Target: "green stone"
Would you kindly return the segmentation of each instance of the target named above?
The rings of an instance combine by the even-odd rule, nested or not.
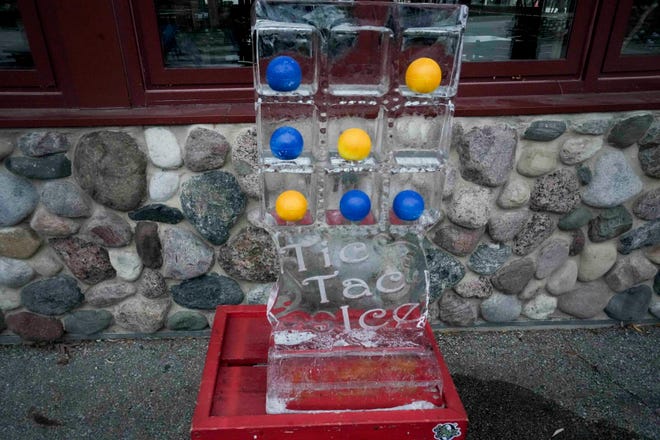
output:
[[[166,326],[169,330],[182,331],[188,331],[201,330],[207,327],[208,323],[205,317],[198,312],[190,311],[179,311],[170,316],[167,321]]]
[[[653,115],[646,113],[648,114],[637,114],[619,120],[614,123],[607,137],[607,141],[612,145],[619,148],[625,148],[633,144],[643,137],[653,122]]]
[[[633,220],[632,215],[623,205],[604,210],[595,218],[590,221],[588,234],[591,242],[602,242],[615,237],[627,231],[632,228]]]
[[[581,164],[576,168],[577,174],[579,180],[582,185],[588,185],[592,180],[592,172],[590,168],[588,166]]]
[[[583,206],[580,206],[575,209],[560,219],[558,223],[558,228],[561,230],[571,230],[579,228],[587,224],[592,219],[592,215],[591,211],[587,208]]]

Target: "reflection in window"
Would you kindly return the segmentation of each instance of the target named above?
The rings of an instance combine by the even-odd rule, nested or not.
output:
[[[466,4],[470,8],[464,41],[463,61],[472,62],[502,61],[513,60],[551,60],[565,58],[574,17],[576,0],[461,0],[460,3]]]
[[[32,56],[21,17],[17,5],[17,0],[0,0],[0,69],[30,69],[34,68],[34,64]]]
[[[656,55],[660,54],[660,5],[658,0],[634,0],[628,23],[626,34],[623,41],[621,53],[624,55]]]
[[[213,0],[155,0],[155,4],[160,36],[163,60],[165,67],[208,67],[233,66],[250,63],[252,58],[250,35],[250,0],[235,0],[231,1]]]

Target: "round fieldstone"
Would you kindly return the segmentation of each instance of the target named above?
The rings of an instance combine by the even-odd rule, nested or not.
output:
[[[636,114],[620,119],[614,121],[607,136],[607,142],[612,145],[619,148],[624,148],[633,144],[642,138],[653,122],[653,115],[646,113],[644,114]]]
[[[656,178],[660,178],[660,146],[646,147],[640,147],[638,153],[638,158],[642,171],[648,176]]]
[[[560,230],[572,230],[580,228],[588,224],[593,217],[591,211],[587,208],[583,206],[579,206],[564,216],[559,220],[557,225]]]
[[[658,295],[660,295],[660,272],[657,272],[654,278],[653,285],[653,291]]]
[[[573,256],[577,255],[581,253],[586,243],[586,239],[585,235],[581,229],[576,229],[571,232],[571,242],[569,250],[569,256]]]
[[[474,250],[484,232],[485,228],[471,229],[461,227],[452,223],[447,222],[445,223],[440,223],[431,230],[428,235],[429,239],[435,244],[445,250],[457,256],[466,256]]]
[[[85,299],[87,304],[94,307],[107,307],[118,303],[128,297],[132,296],[136,293],[137,289],[135,284],[117,280],[110,280],[98,284],[89,288],[85,293]]]
[[[491,187],[496,187],[505,183],[514,165],[517,141],[517,133],[515,129],[505,125],[490,125],[482,127],[476,127],[457,139],[456,146],[460,161],[460,171],[463,178],[471,182]]]
[[[114,314],[115,322],[121,327],[127,330],[140,333],[153,333],[162,328],[165,322],[171,303],[170,298],[152,299],[148,299],[140,296],[136,296],[128,299],[115,307]]]
[[[484,276],[469,276],[465,278],[453,288],[456,293],[457,294],[464,298],[479,298],[481,299],[489,297],[493,291],[493,287],[489,279]]]
[[[491,296],[480,304],[480,310],[482,318],[489,322],[507,322],[514,321],[520,316],[522,309],[522,304],[515,296],[503,294],[495,291]]]
[[[17,141],[18,146],[22,153],[27,156],[36,157],[44,156],[68,151],[70,144],[66,136],[57,132],[29,132],[19,137]]]
[[[251,126],[243,129],[237,134],[231,149],[231,156],[232,164],[237,175],[238,184],[248,197],[258,199],[261,197],[262,191],[260,175],[260,152],[257,140],[257,132],[255,127]]]
[[[97,202],[110,208],[122,211],[129,211],[135,209],[140,204],[146,193],[146,174],[147,160],[145,154],[139,149],[135,140],[124,132],[96,131],[85,135],[80,140],[75,150],[74,159],[74,176],[79,185]]]
[[[605,308],[605,313],[612,319],[625,322],[637,321],[644,318],[651,302],[652,294],[651,287],[644,285],[638,285],[630,288],[613,296]]]
[[[0,255],[11,258],[26,259],[34,255],[41,245],[41,239],[32,229],[22,226],[15,226],[17,227],[0,228]]]
[[[660,243],[660,220],[654,220],[646,223],[641,226],[626,233],[619,237],[618,251],[624,255],[629,253],[636,249],[649,246],[653,246]]]
[[[39,206],[36,210],[30,221],[30,227],[39,234],[50,237],[67,237],[76,234],[80,228],[80,222],[76,220],[55,215],[42,206]]]
[[[607,304],[613,294],[602,281],[597,281],[581,285],[575,289],[568,292],[562,295],[558,298],[558,309],[565,313],[580,319],[590,319],[601,313]]]
[[[580,256],[578,276],[579,280],[585,282],[596,280],[606,274],[609,269],[615,264],[617,256],[616,245],[612,242],[606,242],[602,243],[590,243],[586,244]]]
[[[609,119],[596,118],[592,119],[583,119],[572,121],[570,122],[570,126],[573,131],[579,134],[588,135],[602,135],[609,129],[611,122]]]
[[[158,127],[153,127],[145,130],[144,133],[150,160],[157,167],[166,169],[179,168],[183,163],[181,155],[181,151],[177,140],[173,133],[166,128]]]
[[[558,268],[565,263],[569,256],[569,250],[570,244],[564,240],[560,239],[555,239],[549,241],[541,248],[537,257],[535,277],[538,279],[543,279],[547,277]]]
[[[177,193],[179,186],[179,176],[178,172],[165,171],[154,173],[149,182],[149,198],[154,201],[160,202],[168,200]]]
[[[45,277],[51,277],[59,273],[62,269],[63,265],[58,258],[54,255],[54,251],[50,247],[45,247],[31,259],[29,263],[38,274]]]
[[[552,120],[539,120],[531,123],[529,127],[525,131],[523,137],[525,139],[535,141],[547,142],[555,139],[562,135],[566,130],[566,124],[564,121]]]
[[[162,253],[163,257],[162,274],[167,278],[172,278],[180,280],[185,280],[202,275],[209,271],[214,261],[214,252],[206,243],[191,232],[187,230],[176,228],[167,228],[160,232],[160,241],[162,245]]]
[[[479,274],[488,275],[492,274],[498,270],[505,262],[510,257],[512,252],[511,247],[500,243],[501,244],[480,244],[474,252],[470,256],[468,260],[467,265],[471,270]]]
[[[515,236],[513,244],[513,252],[517,255],[523,256],[528,254],[540,245],[554,232],[556,226],[554,220],[548,215],[539,213],[535,213],[526,221]]]
[[[53,238],[49,239],[49,245],[55,250],[74,276],[80,280],[88,284],[95,284],[107,279],[115,277],[116,273],[110,262],[107,250],[93,243],[87,242],[75,237],[68,237],[66,238]]]
[[[451,255],[441,250],[427,244],[425,247],[427,264],[429,275],[429,294],[430,302],[436,301],[445,290],[453,287],[461,281],[465,274],[465,268],[462,263]]]
[[[274,285],[272,282],[267,284],[261,284],[254,287],[249,290],[246,295],[246,300],[247,304],[253,305],[260,304],[267,304],[272,290],[273,290]]]
[[[579,180],[582,185],[589,185],[593,179],[593,175],[591,170],[588,166],[584,164],[580,164],[580,165],[576,167],[576,173]]]
[[[96,334],[106,329],[112,322],[113,317],[111,313],[106,310],[81,310],[73,312],[62,319],[65,331],[74,334],[80,334],[88,336]]]
[[[110,249],[108,253],[112,266],[115,270],[118,278],[127,281],[135,281],[140,275],[143,268],[143,264],[138,254],[132,250],[120,249]]]
[[[477,318],[477,313],[476,306],[469,301],[457,295],[453,292],[448,290],[442,294],[438,302],[439,313],[438,316],[441,321],[451,326],[465,327],[472,326],[475,322]]]
[[[110,211],[101,209],[96,211],[92,217],[85,223],[81,231],[81,235],[86,239],[101,246],[110,247],[123,247],[130,243],[133,235],[131,227],[127,221],[117,213]]]
[[[655,302],[657,303],[653,303],[649,308],[649,313],[655,317],[659,319],[660,319],[660,302]]]
[[[534,145],[524,149],[518,160],[516,168],[519,174],[529,177],[535,177],[544,175],[554,170],[557,166],[557,155],[555,150],[549,148],[545,145]]]
[[[567,260],[565,263],[549,276],[545,287],[548,292],[556,296],[559,296],[574,289],[577,279],[578,273],[578,264],[573,260]]]
[[[598,216],[593,219],[589,222],[588,236],[592,242],[600,242],[608,240],[620,235],[632,228],[633,220],[632,216],[624,206],[619,206],[601,211]]]
[[[541,293],[525,303],[522,309],[522,314],[528,318],[534,320],[545,320],[556,310],[558,301],[556,297],[551,296]]]
[[[242,280],[257,282],[264,282],[275,281],[279,272],[279,263],[277,251],[275,244],[268,232],[263,229],[252,227],[247,227],[231,238],[228,243],[218,248],[217,257],[218,263],[229,276]]]
[[[138,222],[136,226],[134,239],[135,237],[136,250],[146,268],[157,269],[161,267],[163,263],[162,246],[158,232],[158,226],[156,223],[148,222]]]
[[[179,209],[162,204],[150,204],[128,213],[129,218],[135,221],[152,221],[171,224],[178,224],[184,219],[184,215]]]
[[[510,262],[500,268],[496,273],[491,276],[490,280],[494,288],[507,294],[517,294],[523,291],[528,282],[532,279],[536,268],[533,260],[529,258],[521,258]]]
[[[14,144],[12,140],[8,138],[4,137],[0,137],[0,160],[1,160],[12,154],[14,150]]]
[[[38,193],[31,182],[21,177],[12,174],[0,169],[0,226],[12,226],[19,223],[34,211],[38,203],[39,199]]]
[[[52,213],[64,217],[71,218],[88,217],[91,215],[92,203],[86,193],[77,185],[73,182],[64,180],[57,180],[59,181],[48,182],[43,185],[40,192],[41,200],[45,207]]]
[[[225,137],[216,131],[201,127],[197,127],[191,130],[186,141],[183,160],[186,167],[191,170],[197,172],[201,172],[224,167],[226,157],[230,148],[229,143]]]
[[[588,137],[574,137],[566,140],[559,151],[559,157],[562,162],[567,165],[576,165],[590,158],[602,148],[603,144],[602,140],[600,138]]]
[[[457,225],[472,229],[480,228],[486,225],[490,216],[490,205],[491,192],[489,189],[467,183],[456,188],[451,202],[448,207],[447,215],[450,220]]]
[[[183,186],[180,198],[183,212],[186,217],[200,233],[204,237],[215,245],[220,245],[225,243],[229,237],[230,230],[244,210],[246,205],[246,198],[233,175],[222,171],[210,171],[201,175],[191,177]]]
[[[642,190],[643,184],[630,165],[621,151],[607,151],[596,160],[594,167],[594,174],[592,182],[587,186],[582,195],[582,201],[586,204],[595,207],[607,208],[616,206],[622,204],[636,195]]]
[[[638,145],[642,148],[656,147],[660,145],[660,120],[655,120],[642,138],[637,141]]]
[[[167,319],[166,326],[167,329],[177,331],[196,331],[205,329],[208,325],[207,318],[198,312],[190,311],[180,311],[173,314]]]
[[[545,289],[544,288],[544,282],[534,279],[532,279],[518,295],[518,298],[523,301],[529,300],[543,293]]]
[[[0,310],[4,311],[11,310],[21,307],[21,303],[20,292],[16,290],[7,288],[0,286]]]
[[[605,276],[605,281],[612,290],[616,292],[620,292],[630,288],[637,284],[652,278],[658,273],[657,267],[642,255],[637,253],[625,257],[619,258],[613,268]]]
[[[28,283],[34,277],[35,273],[32,267],[23,261],[10,258],[0,257],[0,286],[13,287],[15,288],[20,287]]]
[[[163,297],[169,294],[169,290],[164,278],[159,271],[148,268],[144,269],[140,278],[135,284],[139,294],[147,298],[154,299]]]
[[[524,205],[529,201],[530,195],[530,188],[526,181],[520,177],[512,176],[504,186],[497,200],[497,205],[504,209],[513,209],[518,208]]]
[[[530,196],[530,209],[538,211],[546,211],[563,214],[567,213],[577,207],[580,202],[580,185],[575,173],[568,169],[560,169],[536,180]]]
[[[59,315],[67,312],[79,306],[85,298],[80,289],[75,279],[66,275],[60,275],[36,281],[24,287],[21,293],[22,304],[30,311],[44,315]]]
[[[507,212],[492,216],[489,220],[488,225],[488,232],[491,238],[496,242],[507,242],[513,240],[518,233],[530,218],[530,213],[524,209],[519,211]]]
[[[641,196],[636,199],[632,207],[633,213],[639,218],[645,220],[654,220],[660,218],[660,187],[644,192]]]
[[[5,320],[8,328],[24,340],[35,342],[49,342],[57,340],[61,338],[64,332],[63,326],[60,319],[50,318],[27,312],[21,312],[6,316]]]
[[[71,175],[71,163],[64,153],[61,153],[37,158],[14,156],[5,159],[5,166],[13,173],[27,178],[40,180],[57,179],[67,177]]]
[[[215,273],[210,273],[196,278],[184,281],[178,285],[171,286],[172,297],[175,302],[184,307],[192,309],[204,309],[209,310],[214,309],[219,305],[230,305],[239,304],[244,300],[244,295],[238,283],[232,279]]]
[[[652,262],[656,264],[660,265],[660,246],[656,245],[648,248],[644,252],[645,257],[647,258]]]
[[[450,163],[447,163],[447,166],[445,178],[445,182],[443,188],[443,199],[446,199],[452,196],[458,180],[458,169]]]

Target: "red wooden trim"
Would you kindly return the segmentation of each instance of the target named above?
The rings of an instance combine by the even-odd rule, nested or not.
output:
[[[116,19],[118,37],[125,71],[128,90],[130,96],[131,106],[136,107],[146,105],[145,84],[137,40],[136,30],[133,19],[132,12],[130,5],[130,0],[113,0],[113,7]]]

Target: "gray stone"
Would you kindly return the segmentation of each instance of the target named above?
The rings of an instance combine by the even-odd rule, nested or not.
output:
[[[500,243],[501,244],[480,244],[475,251],[475,252],[470,255],[467,264],[470,269],[479,274],[489,275],[492,274],[500,268],[511,255],[512,252],[511,247]]]
[[[654,220],[660,218],[660,187],[644,192],[641,196],[637,198],[632,207],[633,213],[639,218],[645,220]]]
[[[0,138],[0,160],[2,160],[13,153],[14,149],[14,144],[12,140],[8,138]]]
[[[38,193],[31,182],[21,177],[12,174],[0,169],[0,226],[12,226],[19,223],[34,211],[38,203],[39,199]]]
[[[580,319],[590,319],[601,313],[607,304],[613,294],[602,281],[596,281],[586,284],[580,285],[575,289],[560,296],[558,302],[558,308],[563,312]]]
[[[2,287],[0,285],[0,310],[4,311],[16,309],[21,307],[21,302],[20,293],[18,290]]]
[[[135,284],[117,280],[110,280],[98,284],[89,288],[85,293],[86,303],[94,307],[107,307],[118,303],[128,297],[136,294],[137,288]]]
[[[588,235],[592,242],[602,242],[613,238],[631,229],[633,222],[632,216],[623,205],[601,211],[598,216],[591,220],[589,223]]]
[[[522,314],[530,319],[537,320],[543,320],[548,318],[556,309],[558,301],[556,297],[551,296],[544,294],[539,294],[524,304],[522,310]]]
[[[80,280],[88,284],[95,284],[107,279],[112,278],[116,275],[115,270],[113,269],[108,256],[107,250],[93,243],[87,242],[75,237],[69,237],[67,238],[53,238],[49,239],[50,246],[55,250],[74,276]]]
[[[549,241],[541,248],[537,257],[535,277],[538,279],[543,279],[547,277],[558,268],[565,263],[569,256],[569,250],[570,244],[562,239],[554,239]]]
[[[108,252],[112,266],[115,270],[118,278],[127,281],[135,281],[140,275],[143,268],[143,264],[138,254],[134,251],[130,249],[110,249]]]
[[[194,311],[179,311],[170,316],[167,320],[166,325],[166,329],[177,331],[196,331],[205,329],[208,325],[206,317],[199,313]]]
[[[117,213],[101,209],[96,212],[83,226],[81,233],[87,240],[106,247],[123,247],[130,243],[133,235],[131,227],[127,221]]]
[[[228,243],[218,248],[217,257],[218,263],[229,276],[237,279],[263,283],[276,280],[279,272],[279,261],[276,247],[273,240],[266,230],[253,227],[247,227],[231,238]]]
[[[173,224],[179,224],[184,218],[183,214],[179,209],[162,204],[150,204],[128,213],[129,219],[136,221],[152,221]]]
[[[64,180],[60,180],[45,183],[42,187],[40,193],[41,197],[41,201],[44,205],[51,213],[64,217],[71,218],[90,217],[92,208],[92,202],[86,194],[80,187],[73,182]]]
[[[79,184],[94,200],[103,205],[121,211],[129,211],[135,209],[142,201],[146,192],[146,174],[147,160],[145,154],[139,150],[137,143],[132,137],[123,132],[101,131],[96,131],[83,136],[80,140],[75,150],[74,161],[74,176]]]
[[[608,143],[619,148],[624,148],[633,144],[643,137],[653,121],[653,115],[646,113],[648,114],[636,114],[614,121],[607,136]]]
[[[600,138],[588,137],[576,137],[574,138],[570,138],[565,141],[559,152],[559,157],[562,162],[567,165],[573,165],[578,164],[590,158],[603,147],[603,143]]]
[[[584,164],[580,164],[580,165],[576,167],[576,173],[579,180],[582,185],[589,185],[593,179],[593,175],[591,170],[588,166]]]
[[[642,254],[636,253],[618,259],[614,266],[606,275],[604,279],[610,288],[616,292],[620,292],[630,288],[637,284],[650,279],[654,277],[658,271],[655,265],[650,262]]]
[[[578,276],[579,280],[585,282],[596,280],[606,274],[611,267],[615,264],[617,256],[616,245],[612,242],[605,242],[603,243],[588,243],[584,248],[581,254],[580,258]]]
[[[605,309],[605,313],[612,319],[625,322],[638,321],[644,318],[651,302],[652,294],[651,287],[644,285],[638,285],[630,288],[613,296],[610,300]]]
[[[57,132],[28,132],[18,138],[17,143],[19,148],[24,155],[28,156],[37,157],[65,152],[70,148],[70,144],[66,136]]]
[[[571,244],[569,250],[569,256],[573,256],[577,255],[581,253],[586,243],[586,239],[585,235],[581,229],[576,229],[571,232]]]
[[[523,138],[528,140],[545,142],[553,140],[562,135],[566,130],[566,124],[564,121],[554,120],[539,120],[531,123],[524,133]]]
[[[514,164],[517,141],[517,134],[514,129],[505,125],[489,126],[474,128],[457,140],[457,149],[460,161],[460,169],[462,177],[468,181],[487,186],[496,187],[505,183]]]
[[[144,134],[150,160],[156,166],[163,169],[179,168],[183,164],[180,147],[177,140],[173,133],[168,129],[163,127],[153,127],[145,129]]]
[[[80,334],[88,336],[96,334],[106,329],[112,322],[113,317],[111,313],[106,310],[81,310],[73,312],[62,319],[65,331],[74,334]]]
[[[499,269],[495,274],[491,276],[491,282],[494,288],[507,294],[517,294],[523,291],[528,282],[532,279],[535,271],[535,265],[533,260],[529,258],[521,258],[508,263]]]
[[[80,222],[76,220],[55,215],[42,206],[39,206],[36,210],[30,221],[30,227],[39,234],[50,237],[67,237],[73,235],[79,231],[80,227]]]
[[[468,278],[463,280],[454,287],[454,291],[463,298],[481,298],[479,299],[487,298],[493,293],[493,286],[488,278],[484,276],[471,276]]]
[[[558,296],[570,291],[573,290],[577,280],[578,270],[578,264],[573,260],[568,260],[563,265],[550,275],[545,286],[547,291],[552,294]]]
[[[472,252],[477,245],[486,228],[472,229],[466,228],[447,222],[445,223],[440,223],[431,229],[428,235],[429,239],[435,244],[445,250],[457,256],[465,256]]]
[[[540,178],[536,179],[530,198],[530,209],[538,211],[546,211],[563,214],[572,211],[580,202],[580,185],[575,173],[568,169],[560,169]]]
[[[580,228],[583,226],[587,225],[593,216],[590,210],[583,206],[579,206],[567,214],[560,219],[557,226],[561,230],[571,230]]]
[[[151,200],[160,202],[168,200],[177,193],[179,186],[179,174],[176,172],[167,171],[163,172],[158,172],[154,173],[149,182],[149,196]]]
[[[518,208],[524,205],[529,201],[530,195],[530,190],[529,186],[525,180],[517,176],[513,175],[504,186],[497,200],[497,205],[504,209],[513,209]]]
[[[167,278],[172,278],[180,280],[185,280],[202,275],[209,271],[214,261],[214,252],[206,243],[190,231],[173,227],[162,230],[160,234],[160,241],[162,245],[162,253],[163,257],[162,274]]]
[[[146,268],[157,269],[161,267],[163,263],[162,246],[158,231],[158,224],[151,222],[138,222],[135,231],[135,238],[136,250]]]
[[[220,168],[224,166],[226,157],[230,147],[229,143],[225,137],[216,131],[201,127],[196,127],[190,132],[186,141],[183,160],[186,167],[192,171],[199,172]]]
[[[27,178],[40,180],[57,179],[67,177],[71,175],[71,163],[64,153],[61,153],[37,158],[29,157],[13,156],[5,159],[5,166],[13,173]]]
[[[486,225],[490,216],[490,201],[491,193],[489,189],[467,183],[456,188],[451,202],[448,207],[447,215],[450,220],[457,225],[472,229],[476,229]]]
[[[519,174],[529,177],[538,177],[553,171],[557,166],[557,154],[555,150],[549,148],[544,144],[539,145],[537,144],[524,149],[518,160],[516,168]]]
[[[59,273],[62,269],[63,265],[58,258],[54,255],[54,251],[50,247],[45,247],[32,258],[29,263],[38,274],[45,277],[51,277]]]
[[[140,279],[135,284],[138,293],[143,296],[150,299],[160,298],[169,294],[169,290],[166,281],[159,271],[147,268],[145,268],[142,273]]]
[[[497,242],[507,242],[513,240],[518,233],[531,217],[529,212],[525,210],[517,211],[502,213],[493,216],[489,219],[488,226],[488,233],[493,240]]]
[[[439,312],[439,319],[445,323],[451,326],[465,327],[472,326],[475,322],[477,318],[477,313],[476,306],[469,301],[460,297],[451,291],[446,291],[440,298],[438,302]]]
[[[30,311],[44,315],[59,315],[67,312],[75,308],[81,304],[85,298],[80,289],[75,279],[66,275],[59,275],[54,277],[38,280],[24,287],[21,293],[21,300],[23,305]]]
[[[232,164],[237,175],[237,179],[240,186],[247,196],[256,199],[260,199],[262,192],[261,181],[259,172],[260,162],[260,152],[257,141],[257,134],[256,127],[250,126],[240,131],[235,138],[231,151],[231,156]]]
[[[656,147],[660,146],[660,120],[655,120],[642,138],[637,141],[640,148],[645,148]]]
[[[582,199],[584,203],[594,207],[608,208],[622,204],[636,195],[642,190],[643,184],[630,165],[621,151],[608,151],[602,155],[596,160],[594,168],[594,176],[592,182],[587,186],[582,195]]]
[[[655,246],[650,247],[644,251],[644,255],[652,262],[660,265],[660,246],[657,245]]]
[[[64,332],[62,324],[59,319],[51,318],[42,316],[28,312],[20,312],[6,316],[5,320],[8,328],[24,340],[35,342],[50,342],[55,341],[61,338]]]
[[[453,287],[459,283],[465,274],[465,269],[461,262],[449,254],[441,250],[427,244],[425,247],[427,263],[429,274],[429,292],[430,302],[436,301],[445,290]]]
[[[602,119],[598,118],[596,119],[584,119],[572,121],[570,122],[570,126],[572,130],[579,134],[588,135],[602,135],[609,129],[611,122],[609,119]]]
[[[249,290],[246,295],[246,302],[251,305],[258,304],[267,304],[270,294],[273,288],[274,283],[270,283],[266,284],[261,284],[254,287]]]
[[[171,303],[169,298],[155,299],[149,299],[139,296],[135,296],[127,300],[115,307],[114,314],[115,322],[124,329],[135,332],[142,333],[153,333],[162,328],[165,322]]]
[[[660,178],[660,146],[648,147],[640,147],[638,153],[638,158],[642,171],[648,176],[656,178]]]
[[[244,295],[239,285],[232,279],[215,273],[211,273],[193,279],[184,281],[178,285],[171,286],[172,297],[177,304],[192,309],[203,309],[210,310],[214,309],[219,305],[230,305],[239,304],[244,300]]]
[[[26,284],[34,277],[35,273],[31,266],[23,261],[11,258],[0,257],[0,286],[12,287],[15,288],[20,287]]]
[[[619,237],[618,251],[623,254],[628,254],[634,250],[644,247],[653,246],[660,243],[660,219],[648,222],[639,227],[632,230]]]
[[[458,180],[458,170],[455,166],[450,163],[447,163],[447,168],[445,178],[445,182],[443,188],[443,199],[446,199],[452,196]]]
[[[523,256],[528,254],[540,245],[553,233],[556,227],[555,222],[552,217],[545,214],[538,213],[534,213],[523,225],[514,238],[513,248],[513,252],[517,255]]]
[[[543,281],[532,279],[518,295],[518,298],[523,301],[529,300],[543,293],[545,290]]]
[[[656,302],[649,307],[649,313],[653,315],[655,317],[659,319],[660,319],[660,302]]]
[[[229,237],[229,232],[245,209],[246,203],[246,198],[233,175],[222,171],[210,171],[200,175],[191,177],[188,181],[183,184],[182,191],[180,198],[183,212],[186,217],[205,238],[215,245],[220,245],[225,243]]]
[[[522,304],[515,296],[503,294],[495,291],[491,296],[480,304],[480,309],[483,319],[489,322],[507,322],[514,321],[519,317],[522,310]]]
[[[32,229],[22,226],[17,226],[13,227],[5,228],[0,229],[0,255],[12,258],[26,259],[31,257],[38,250],[41,245],[41,239]]]

